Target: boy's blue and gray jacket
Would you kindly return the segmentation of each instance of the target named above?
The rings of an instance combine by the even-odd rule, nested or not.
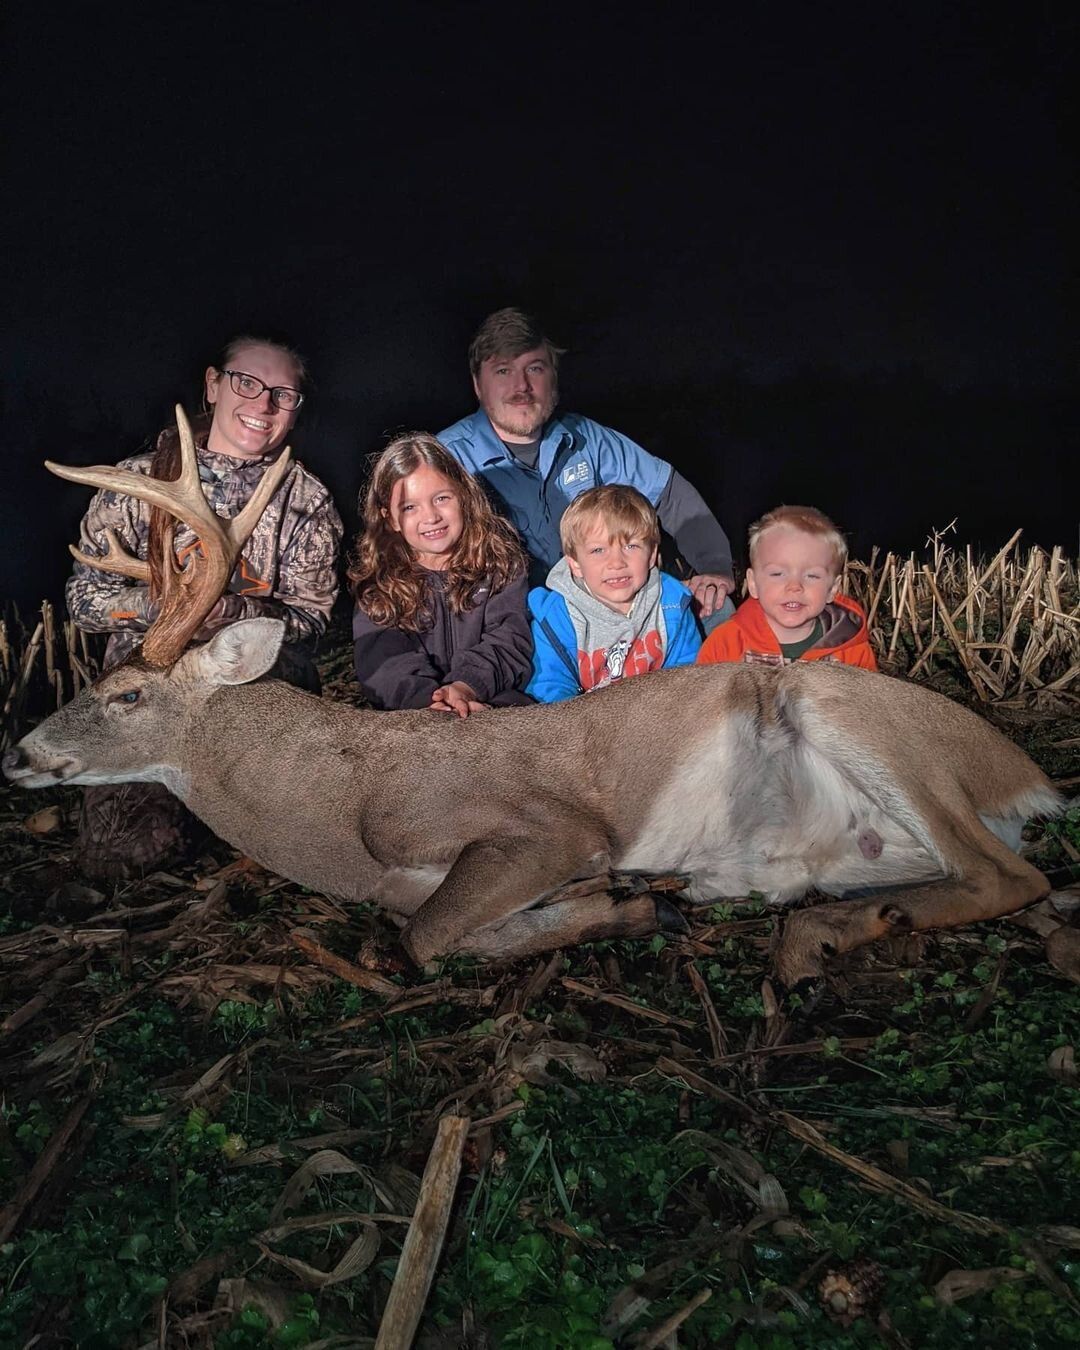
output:
[[[566,560],[562,559],[548,576],[548,588],[538,587],[530,591],[529,600],[533,640],[533,675],[525,691],[539,702],[554,702],[573,697],[584,692],[580,666],[582,658],[579,638],[589,647],[596,641],[605,646],[621,624],[626,630],[626,638],[633,639],[648,628],[660,631],[663,648],[661,669],[695,662],[702,641],[691,606],[691,592],[677,579],[654,568],[649,577],[659,579],[659,593],[655,601],[656,625],[649,624],[648,617],[633,613],[624,620],[593,597],[571,578]]]
[[[635,487],[657,508],[661,524],[696,571],[732,575],[731,549],[726,535],[697,491],[665,461],[653,455],[627,437],[584,416],[560,412],[547,423],[540,444],[536,469],[529,469],[516,460],[497,435],[486,413],[481,409],[440,432],[438,439],[468,471],[480,478],[498,510],[516,526],[533,561],[529,579],[540,583],[563,554],[558,527],[567,505],[586,489],[609,484],[625,484]]]

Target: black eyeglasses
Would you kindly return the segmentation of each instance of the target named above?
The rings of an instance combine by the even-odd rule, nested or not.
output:
[[[265,391],[269,391],[272,403],[279,409],[294,412],[300,408],[304,400],[304,393],[287,386],[270,386],[256,377],[242,371],[222,369],[219,373],[229,376],[231,388],[235,394],[246,399],[256,399]]]

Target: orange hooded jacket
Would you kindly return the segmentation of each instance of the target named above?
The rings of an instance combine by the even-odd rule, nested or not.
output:
[[[705,641],[697,657],[697,663],[743,662],[780,665],[784,662],[779,642],[769,625],[758,599],[748,598],[739,607],[734,616],[714,630]],[[825,608],[821,615],[825,631],[820,643],[802,654],[798,660],[832,660],[874,671],[879,669],[870,644],[865,618],[859,604],[845,596],[837,595]]]

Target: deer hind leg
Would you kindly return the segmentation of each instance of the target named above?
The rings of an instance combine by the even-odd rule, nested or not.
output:
[[[907,888],[886,889],[871,899],[844,901],[795,912],[786,921],[773,958],[777,976],[790,989],[822,975],[828,959],[895,932],[957,926],[1004,916],[1046,895],[1050,886],[1043,874],[1012,852],[981,824],[972,839],[963,839],[958,829],[950,843],[950,876],[944,880]]]

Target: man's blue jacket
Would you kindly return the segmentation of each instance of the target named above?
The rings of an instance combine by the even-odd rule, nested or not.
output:
[[[607,484],[625,484],[635,487],[656,507],[673,473],[672,467],[623,435],[581,415],[560,413],[548,421],[539,449],[537,468],[533,471],[515,460],[496,434],[486,413],[481,409],[439,433],[438,439],[468,471],[480,478],[498,510],[516,526],[534,563],[530,575],[541,581],[562,555],[558,524],[569,502],[585,490]]]

